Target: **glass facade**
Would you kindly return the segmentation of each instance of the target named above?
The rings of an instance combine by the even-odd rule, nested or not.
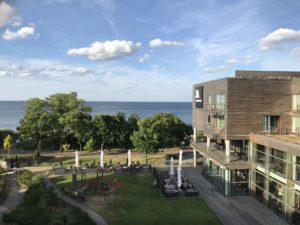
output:
[[[299,133],[300,133],[300,117],[292,117],[292,132]]]
[[[217,94],[216,97],[216,108],[219,109],[224,109],[225,105],[225,94]]]
[[[286,175],[286,153],[275,149],[271,149],[270,162],[270,171],[271,171],[281,176],[285,177]]]
[[[292,106],[293,108],[291,109],[296,110],[300,110],[300,95],[293,95],[293,102]]]
[[[224,116],[217,116],[216,119],[216,124],[217,128],[224,128]]]
[[[266,161],[266,150],[265,146],[257,144],[256,144],[255,148],[256,152],[255,150],[256,155],[255,160],[254,162],[262,167],[265,167]]]

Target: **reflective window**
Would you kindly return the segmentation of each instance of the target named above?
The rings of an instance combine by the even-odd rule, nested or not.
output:
[[[299,112],[300,108],[300,95],[293,95],[293,105],[292,103],[293,110],[298,110]]]
[[[266,177],[265,176],[261,174],[256,172],[255,175],[256,175],[255,178],[256,178],[255,180],[255,184],[260,187],[264,189],[265,189],[266,179]]]
[[[286,153],[283,152],[275,149],[271,149],[270,164],[270,171],[275,172],[277,174],[285,176],[286,172],[286,163],[285,161],[286,157]]]
[[[217,116],[216,119],[216,124],[217,128],[224,128],[224,116]]]
[[[217,94],[216,97],[216,108],[219,109],[224,109],[225,103],[225,95],[223,94]]]
[[[241,170],[237,169],[235,170],[231,170],[231,181],[234,182],[248,182],[248,178],[249,178],[248,174],[249,174],[248,170]]]
[[[265,167],[266,159],[266,153],[265,155],[266,151],[265,146],[257,144],[256,145],[256,163],[263,167]]]
[[[296,181],[299,181],[300,183],[300,158],[298,155],[296,158]]]

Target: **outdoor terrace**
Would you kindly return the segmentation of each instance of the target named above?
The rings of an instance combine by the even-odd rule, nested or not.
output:
[[[208,150],[205,142],[191,142],[191,146],[195,148],[205,156],[210,158],[216,163],[226,167],[226,168],[231,169],[248,169],[250,168],[250,164],[247,160],[246,156],[241,156],[237,155],[234,151],[231,151],[229,159],[229,163],[226,158],[225,151],[225,149],[221,149],[216,145],[213,143],[211,143],[211,146],[209,150]]]

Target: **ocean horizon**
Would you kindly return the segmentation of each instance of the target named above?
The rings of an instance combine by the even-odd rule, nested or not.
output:
[[[124,101],[86,101],[87,105],[92,107],[92,115],[101,114],[108,114],[112,115],[118,112],[123,112],[128,117],[131,113],[135,113],[142,117],[152,116],[153,115],[160,112],[169,112],[173,113],[187,123],[191,123],[192,119],[192,102],[146,102]],[[2,100],[0,103],[0,129],[9,129],[16,130],[16,128],[19,124],[20,119],[23,117],[25,110],[27,101],[8,101]]]

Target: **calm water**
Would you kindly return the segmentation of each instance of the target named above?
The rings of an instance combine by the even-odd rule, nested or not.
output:
[[[141,117],[150,116],[156,113],[163,112],[171,112],[175,114],[187,123],[191,123],[192,111],[192,103],[188,102],[85,102],[94,109],[93,110],[92,115],[99,114],[114,114],[118,112],[124,112],[127,116],[131,113],[135,112]],[[0,129],[6,128],[15,130],[18,125],[19,121],[23,116],[24,111],[26,106],[26,102],[22,101],[0,101]]]

